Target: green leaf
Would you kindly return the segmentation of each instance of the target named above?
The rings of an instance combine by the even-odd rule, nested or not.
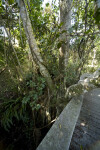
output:
[[[46,7],[50,6],[49,5],[49,3],[46,3]]]
[[[90,29],[86,31],[85,34],[87,34],[91,32],[91,29]]]
[[[14,0],[8,0],[9,5],[12,5],[14,2]]]
[[[60,42],[57,44],[57,48],[60,48],[62,44],[62,42]]]

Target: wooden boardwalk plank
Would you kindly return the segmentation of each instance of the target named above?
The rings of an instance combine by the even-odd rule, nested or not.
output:
[[[91,145],[97,141],[99,141],[100,139],[100,88],[96,88],[98,89],[95,89],[89,92],[84,95],[83,103],[79,117],[77,122],[76,125],[72,138],[70,146],[70,148],[68,149],[73,150],[80,150],[81,148],[86,149]],[[100,150],[99,148],[98,150]]]

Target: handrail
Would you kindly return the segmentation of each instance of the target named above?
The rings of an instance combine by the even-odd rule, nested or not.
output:
[[[77,120],[79,116],[83,100],[83,95],[79,96],[81,97],[77,97],[71,100],[60,115],[53,125],[50,130],[45,137],[38,147],[37,150],[68,150],[70,145],[71,140],[74,130]]]

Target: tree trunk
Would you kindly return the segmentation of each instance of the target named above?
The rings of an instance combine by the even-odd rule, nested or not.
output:
[[[51,92],[54,92],[54,87],[53,82],[49,73],[47,69],[44,64],[43,60],[40,54],[39,49],[38,47],[34,36],[32,27],[30,19],[28,14],[27,9],[25,5],[24,0],[16,0],[18,4],[20,11],[20,15],[23,23],[24,29],[26,33],[27,38],[31,52],[33,59],[35,62],[39,67],[40,72],[45,79]]]
[[[69,44],[69,36],[66,36],[66,32],[68,31],[71,26],[71,10],[72,0],[60,0],[60,23],[63,23],[61,31],[62,30],[63,32],[63,30],[65,31],[61,37],[61,41],[65,41],[64,42],[62,45],[61,49],[60,49],[59,64],[60,71],[63,73],[65,73],[66,67],[68,63]]]

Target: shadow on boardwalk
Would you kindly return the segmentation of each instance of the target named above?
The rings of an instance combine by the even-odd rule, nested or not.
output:
[[[76,125],[71,142],[70,149],[71,150],[76,150],[85,149],[89,149],[87,148],[91,145],[94,145],[96,142],[100,140],[100,88],[96,88],[98,89],[95,89],[85,94],[84,97],[82,106],[80,114],[77,122]],[[100,150],[100,147],[96,149],[96,150]]]

